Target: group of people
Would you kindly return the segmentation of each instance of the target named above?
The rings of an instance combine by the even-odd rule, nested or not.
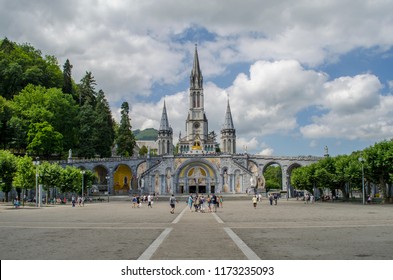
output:
[[[132,208],[140,208],[142,203],[146,203],[148,204],[148,208],[152,208],[152,206],[154,202],[154,200],[158,200],[158,196],[156,196],[156,194],[151,195],[151,194],[147,195],[142,195],[144,196],[134,195],[132,198]]]
[[[76,203],[78,203],[78,206],[84,206],[85,201],[84,197],[80,196],[79,195],[76,199],[75,196],[72,196],[71,200],[72,206],[73,207],[75,207]]]
[[[277,205],[277,202],[279,198],[279,195],[276,193],[270,193],[268,196],[268,200],[270,205]],[[262,196],[260,193],[258,194],[253,195],[252,200],[253,206],[255,210],[259,201],[260,203],[262,200]]]
[[[216,196],[215,194],[204,196],[206,195],[201,195],[197,193],[198,194],[192,195],[194,194],[190,194],[187,200],[187,203],[189,207],[191,212],[193,211],[193,207],[195,212],[205,213],[206,212],[216,212],[219,207],[223,208],[223,200],[222,196]]]

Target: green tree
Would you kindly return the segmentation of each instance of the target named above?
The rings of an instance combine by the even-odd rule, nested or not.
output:
[[[123,102],[121,108],[121,119],[117,137],[116,141],[117,147],[117,154],[123,156],[132,156],[133,154],[133,150],[135,146],[135,138],[132,131],[132,127],[130,123],[129,112],[129,106],[127,102]]]
[[[0,45],[0,94],[7,99],[11,99],[16,94],[29,84],[40,85],[50,88],[51,87],[56,87],[61,88],[63,83],[62,77],[62,73],[55,57],[51,56],[47,56],[43,57],[41,51],[36,49],[28,44],[19,45],[5,38]]]
[[[78,90],[79,92],[79,104],[82,105],[86,103],[90,104],[90,105],[94,106],[96,98],[96,94],[95,90],[96,82],[91,72],[86,72],[85,76],[81,79],[81,84],[80,82]]]
[[[384,198],[390,199],[392,195],[392,180],[391,182],[393,171],[393,141],[391,140],[389,141],[384,141],[377,143],[373,146],[366,149],[362,152],[363,156],[365,160],[365,169],[366,177],[372,182],[378,185],[379,189],[382,194]]]
[[[140,148],[139,153],[139,155],[142,156],[146,156],[148,152],[148,148],[144,145]]]
[[[12,131],[9,124],[12,114],[11,106],[7,100],[1,96],[0,97],[0,146],[4,149],[8,148],[9,142],[11,141],[11,137]]]
[[[54,198],[55,190],[56,188],[61,187],[62,183],[61,179],[61,175],[63,171],[63,168],[56,163],[52,164],[48,162],[43,162],[39,167],[40,180],[41,184],[42,182],[43,188],[47,193],[46,198],[47,196],[47,203],[49,202],[50,196],[50,189],[52,189],[52,198]]]
[[[15,174],[17,171],[17,158],[13,154],[6,150],[0,150],[0,175],[1,189],[5,194],[5,198],[7,203],[8,201],[8,194],[12,189],[13,178]]]
[[[73,88],[72,73],[72,69],[73,67],[70,62],[69,59],[67,59],[63,66],[63,86],[62,90],[64,94],[65,93],[73,95]]]
[[[97,137],[96,135],[97,131],[94,126],[96,119],[96,113],[91,105],[86,103],[80,108],[79,117],[79,124],[78,147],[78,157],[90,158],[94,157],[96,154],[95,146]]]
[[[28,133],[28,141],[29,143],[27,147],[27,152],[37,155],[44,155],[48,157],[52,155],[61,153],[62,149],[62,143],[63,135],[55,130],[49,123],[45,121],[46,122],[32,124]]]
[[[30,143],[28,140],[28,132],[34,127],[36,123],[42,123],[47,122],[59,133],[63,136],[63,150],[67,151],[75,145],[77,132],[76,119],[77,121],[77,105],[70,95],[64,95],[60,89],[53,88],[49,89],[39,86],[29,85],[18,94],[14,98],[10,104],[13,111],[13,115],[9,123],[13,133],[10,147],[19,151],[24,151]]]
[[[112,148],[114,140],[114,123],[110,109],[109,105],[102,90],[100,90],[97,95],[95,109],[96,117],[94,125],[96,131],[95,136],[95,143],[94,145],[96,154],[100,155],[100,157],[110,157],[112,153]]]
[[[16,188],[18,195],[21,199],[21,190],[25,191],[29,189],[33,189],[35,186],[35,169],[32,160],[29,156],[25,155],[24,157],[19,157],[17,161],[17,171],[13,179],[13,184]]]
[[[282,187],[282,171],[280,166],[277,166],[271,165],[267,167],[263,174],[265,178],[266,190],[268,191],[272,189],[281,189]]]
[[[80,169],[71,166],[67,166],[66,168],[62,170],[60,180],[61,178],[59,185],[60,190],[62,193],[71,192],[77,192],[81,183],[81,178]]]

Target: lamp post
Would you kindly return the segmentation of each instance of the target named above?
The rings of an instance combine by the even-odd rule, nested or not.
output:
[[[364,177],[364,160],[361,156],[359,159],[360,163],[361,161],[362,169],[362,200],[364,206],[365,203],[365,192]]]
[[[39,157],[36,157],[36,162],[35,160],[34,164],[36,167],[36,181],[35,196],[36,200],[35,198],[36,207],[38,207],[38,178],[39,176],[38,171],[38,167],[40,163],[39,161]]]
[[[105,177],[107,181],[107,199],[109,203],[109,182],[110,176],[107,176]]]
[[[84,178],[85,170],[83,170],[81,171],[82,177],[82,204],[84,204]]]

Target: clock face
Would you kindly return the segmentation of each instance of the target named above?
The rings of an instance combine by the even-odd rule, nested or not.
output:
[[[197,129],[200,127],[200,123],[199,122],[195,122],[197,123],[194,123],[194,128]]]

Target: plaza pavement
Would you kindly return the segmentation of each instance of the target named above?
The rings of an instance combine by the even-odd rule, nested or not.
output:
[[[0,205],[0,260],[95,260],[178,259],[182,260],[195,259],[207,260],[211,259],[224,260],[246,259],[288,260],[353,260],[365,259],[372,260],[393,260],[393,205],[366,205],[343,203],[320,202],[308,205],[296,200],[279,200],[277,206],[270,206],[266,199],[259,203],[256,209],[252,208],[251,197],[246,197],[242,200],[224,200],[224,207],[218,209],[217,213],[200,213],[190,212],[183,197],[176,207],[175,214],[169,214],[169,205],[166,198],[161,197],[161,201],[155,202],[150,210],[145,203],[141,208],[131,208],[130,200],[95,203],[88,203],[83,207],[67,205],[45,206],[41,208],[27,207],[15,209],[8,205]]]

